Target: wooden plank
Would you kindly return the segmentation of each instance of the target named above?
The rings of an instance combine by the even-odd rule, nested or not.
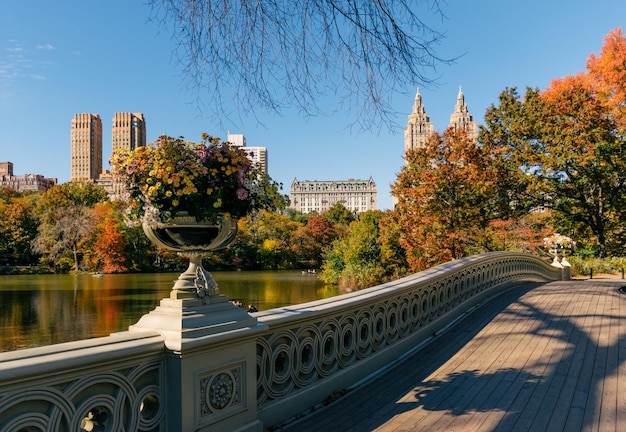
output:
[[[626,430],[626,296],[616,293],[617,282],[599,281],[552,282],[529,292],[503,309],[505,304],[491,303],[466,319],[398,366],[344,397],[337,403],[293,426],[287,426],[279,431],[344,431],[355,432],[366,430],[389,432],[424,430],[434,431],[589,430]]]

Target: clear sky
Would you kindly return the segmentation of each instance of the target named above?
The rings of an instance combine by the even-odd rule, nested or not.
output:
[[[40,174],[66,182],[70,177],[70,123],[75,113],[95,113],[101,116],[103,124],[103,159],[107,162],[111,151],[111,122],[115,112],[142,112],[146,118],[148,142],[164,133],[199,141],[202,131],[226,139],[227,132],[245,134],[248,145],[268,147],[269,175],[283,184],[286,194],[293,180],[374,179],[378,188],[378,208],[391,208],[390,187],[403,164],[403,129],[411,110],[417,85],[406,82],[406,93],[393,98],[398,128],[364,132],[348,128],[353,119],[343,114],[304,119],[295,112],[285,111],[278,115],[256,112],[263,125],[256,118],[243,118],[236,123],[219,125],[193,105],[193,92],[184,87],[181,67],[174,58],[175,45],[167,31],[149,20],[150,10],[141,0],[86,1],[82,0],[1,0],[0,5],[0,161],[13,161],[15,175]],[[612,29],[626,26],[626,2],[622,0],[537,0],[513,1],[491,0],[461,1],[450,0],[444,5],[445,20],[430,21],[447,36],[438,47],[440,56],[449,58],[460,56],[454,64],[439,66],[432,74],[439,85],[420,89],[426,110],[438,131],[446,129],[461,85],[470,112],[479,123],[483,122],[484,113],[506,87],[546,87],[552,79],[583,71],[588,54],[599,52],[605,35]]]

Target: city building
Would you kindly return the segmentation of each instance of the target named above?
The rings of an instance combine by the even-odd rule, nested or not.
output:
[[[470,138],[474,140],[478,139],[478,124],[473,120],[473,116],[469,113],[468,108],[465,102],[464,96],[461,88],[459,88],[459,92],[457,98],[457,102],[453,113],[450,117],[450,122],[449,127],[453,128],[455,131],[460,130],[465,130]]]
[[[236,146],[241,147],[245,147],[246,145],[246,140],[244,135],[242,134],[231,134],[229,131],[227,134],[227,141],[233,145]]]
[[[351,179],[347,180],[313,181],[306,180],[301,182],[295,178],[290,188],[290,197],[291,203],[290,207],[303,213],[307,213],[313,211],[320,213],[326,211],[338,202],[350,210],[358,213],[377,209],[377,196],[376,185],[372,177],[367,180],[357,180]]]
[[[408,118],[407,125],[404,131],[404,149],[405,153],[410,150],[420,149],[424,147],[426,142],[434,132],[434,126],[426,112],[422,102],[422,97],[418,89],[416,94],[412,111]]]
[[[112,122],[112,151],[114,152],[118,149],[124,149],[130,151],[135,150],[137,147],[146,146],[146,125],[144,117],[142,113],[134,113],[126,112],[124,113],[115,113]]]
[[[142,113],[122,112],[124,113],[115,113],[112,122],[112,153],[120,149],[132,151],[139,147],[146,145],[146,123]],[[123,185],[113,179],[110,170],[102,170],[98,178],[95,182],[106,190],[109,196],[119,196],[123,191]]]
[[[259,167],[264,174],[268,174],[268,153],[266,147],[256,146],[246,146],[246,137],[242,134],[232,134],[228,131],[227,137],[227,141],[234,146],[240,147],[244,148],[250,159],[256,167]]]
[[[72,123],[71,133],[70,168],[70,181],[81,180],[95,181],[99,176],[102,170],[102,123],[99,115],[95,114],[75,114]]]
[[[0,187],[5,187],[20,192],[31,191],[44,192],[57,184],[57,178],[47,178],[39,174],[28,174],[20,176],[13,175],[13,162],[0,162]]]
[[[267,175],[268,173],[268,168],[267,151],[266,147],[254,146],[246,147],[245,146],[245,150],[249,158],[255,166],[260,168],[263,173]]]
[[[416,94],[412,111],[408,118],[407,125],[404,131],[404,147],[405,153],[410,150],[420,149],[424,147],[427,141],[434,132],[434,126],[426,112],[418,89]],[[461,129],[466,130],[469,136],[473,139],[477,139],[478,135],[478,124],[473,120],[473,116],[469,113],[462,90],[460,87],[456,104],[453,112],[450,117],[450,121],[449,126],[455,130]]]

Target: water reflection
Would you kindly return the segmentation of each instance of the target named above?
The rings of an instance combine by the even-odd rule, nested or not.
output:
[[[167,297],[177,273],[153,274],[105,275],[99,278],[88,275],[44,275],[0,276],[0,352],[108,335],[113,332],[126,330],[129,325],[136,323],[141,316],[157,306],[161,298]],[[337,295],[338,291],[336,287],[325,285],[315,277],[291,271],[269,272],[213,272],[221,293],[226,294],[230,300],[240,300],[247,309],[247,304],[254,304],[259,310],[263,310],[311,301]]]

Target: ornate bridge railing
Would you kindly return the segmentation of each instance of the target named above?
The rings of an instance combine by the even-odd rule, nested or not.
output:
[[[549,281],[563,279],[563,269],[558,269],[535,257],[523,254],[498,252],[465,258],[386,284],[329,299],[278,309],[256,314],[258,320],[268,326],[268,330],[257,341],[257,401],[260,418],[267,424],[275,424],[285,419],[285,413],[295,414],[304,411],[333,393],[351,386],[368,375],[390,364],[487,298],[496,294],[512,282],[527,281]]]
[[[61,344],[0,354],[0,430],[13,432],[101,430],[112,431],[165,431],[165,360],[162,336],[158,334],[151,336],[123,332],[109,337]],[[98,425],[107,425],[104,429]]]
[[[567,269],[558,269],[533,256],[501,252],[465,258],[386,284],[329,299],[249,315],[231,304],[225,296],[216,296],[208,301],[167,299],[130,329],[107,337],[0,354],[0,431],[98,431],[204,431],[217,430],[262,431],[263,427],[277,424],[321,402],[332,393],[352,386],[384,367],[388,367],[486,299],[501,292],[510,284],[522,281],[549,281],[570,278]]]

